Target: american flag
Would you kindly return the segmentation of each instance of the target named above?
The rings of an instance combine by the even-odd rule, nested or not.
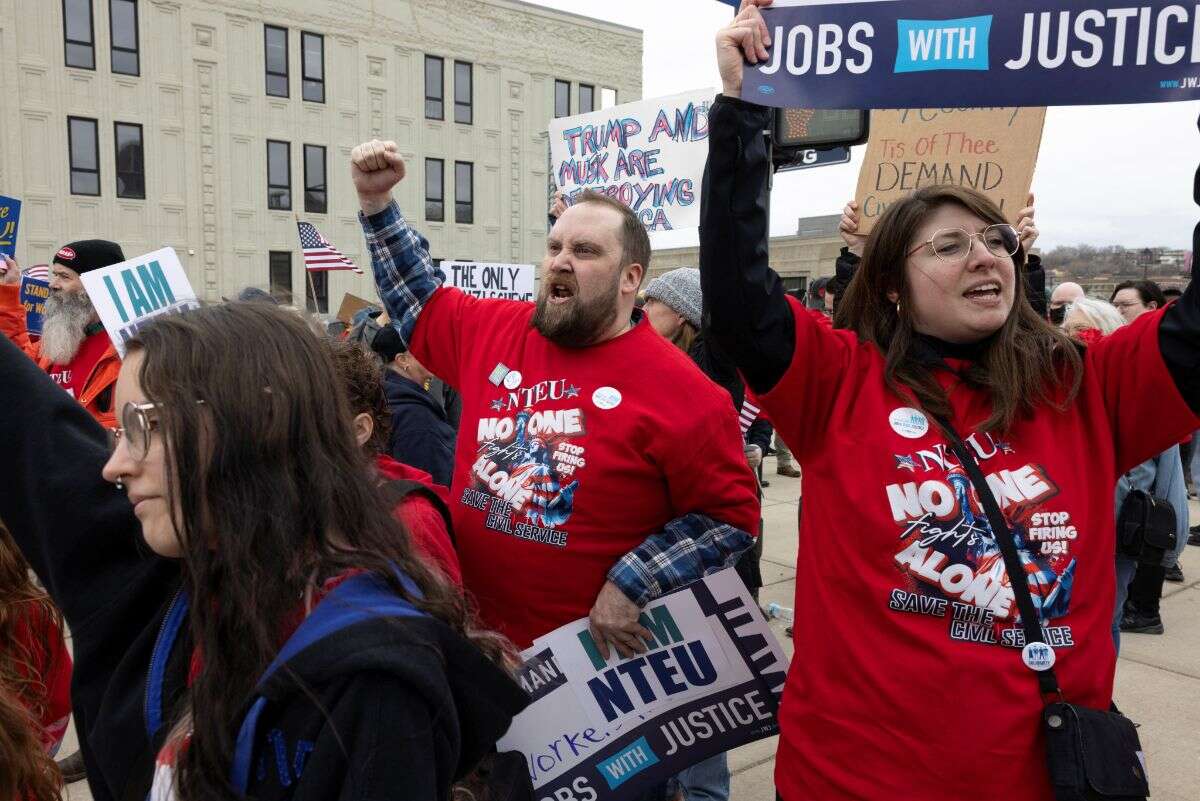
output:
[[[739,415],[739,420],[743,437],[747,435],[751,427],[761,413],[761,409],[748,399],[744,399]]]
[[[49,281],[49,266],[45,264],[38,264],[30,267],[23,272],[28,277],[43,281]]]
[[[305,268],[311,271],[345,270],[350,269],[360,274],[364,274],[362,270],[357,267],[339,251],[330,244],[310,222],[297,221],[303,253]]]

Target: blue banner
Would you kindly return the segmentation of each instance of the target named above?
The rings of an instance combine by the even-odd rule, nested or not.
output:
[[[0,195],[0,255],[7,255],[14,258],[21,208],[21,201],[13,198]]]
[[[1034,106],[1163,102],[1200,99],[1200,6],[1160,0],[1145,0],[1137,5],[1073,0],[873,0],[834,3],[766,8],[763,13],[773,39],[768,62],[745,66],[742,97],[749,101],[769,106],[850,109]]]
[[[41,336],[43,324],[45,303],[49,296],[49,282],[28,276],[23,274],[20,285],[19,300],[25,311],[28,334]]]

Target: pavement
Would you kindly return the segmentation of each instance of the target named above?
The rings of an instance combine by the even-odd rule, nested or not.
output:
[[[1186,583],[1165,585],[1161,611],[1167,633],[1161,636],[1124,634],[1117,670],[1115,700],[1122,710],[1140,724],[1139,735],[1148,757],[1153,801],[1196,801],[1200,796],[1200,649],[1200,548],[1188,546],[1181,557]],[[763,473],[771,485],[764,490],[765,539],[762,569],[765,584],[759,596],[763,607],[774,601],[788,608],[794,605],[798,505],[801,480],[777,476],[775,458],[767,458]],[[731,798],[735,801],[774,801],[775,737],[730,752],[730,767],[733,774]],[[64,801],[92,801],[85,782],[68,786]],[[785,634],[786,622],[771,622],[790,659],[793,651],[792,642]],[[59,755],[71,754],[78,746],[72,727]],[[1190,521],[1200,521],[1200,502],[1190,501]]]

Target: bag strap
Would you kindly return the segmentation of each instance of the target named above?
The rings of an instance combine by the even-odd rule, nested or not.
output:
[[[1040,620],[1029,589],[1026,572],[1018,554],[1011,531],[988,484],[975,458],[947,419],[937,418],[957,456],[975,488],[984,509],[994,536],[1000,549],[1021,618],[1026,643],[1045,642]],[[1035,672],[1041,692],[1045,695],[1062,695],[1056,676],[1051,668]]]

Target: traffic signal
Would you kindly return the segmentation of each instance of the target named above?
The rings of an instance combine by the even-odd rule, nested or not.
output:
[[[836,110],[801,108],[776,109],[772,128],[773,160],[777,169],[804,163],[806,151],[817,151],[862,144],[867,141],[869,134],[869,110]]]

